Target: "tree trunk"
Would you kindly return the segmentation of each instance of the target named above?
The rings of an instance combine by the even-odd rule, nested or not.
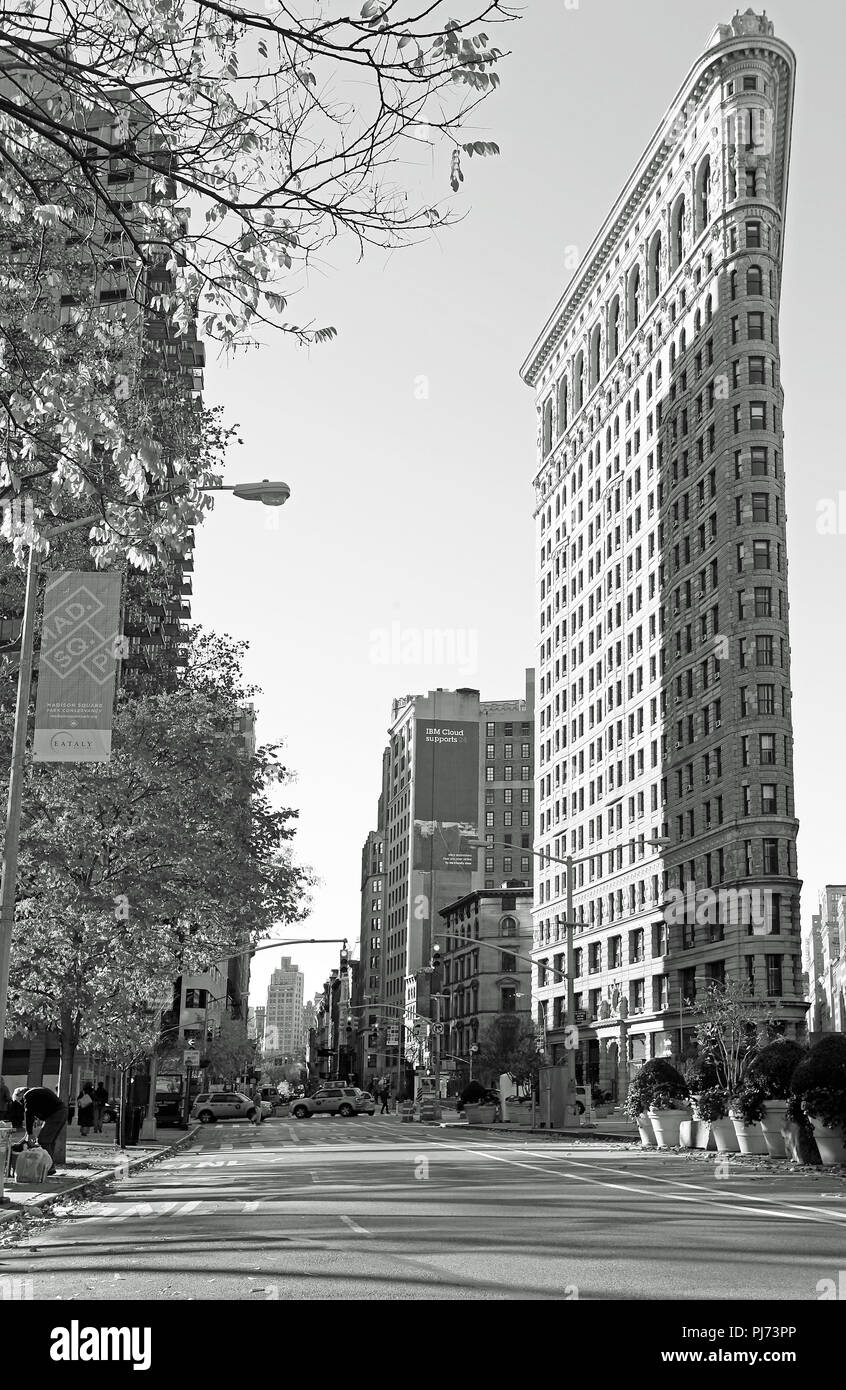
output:
[[[66,1106],[70,1108],[74,1066],[78,1039],[78,1022],[74,1022],[70,1013],[63,1011],[61,1018],[60,1053],[59,1097]],[[54,1145],[53,1156],[56,1166],[66,1163],[67,1129],[63,1128]]]

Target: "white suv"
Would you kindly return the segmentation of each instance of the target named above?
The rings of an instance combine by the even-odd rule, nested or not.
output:
[[[355,1087],[323,1087],[310,1097],[299,1097],[291,1103],[290,1113],[293,1118],[301,1119],[318,1114],[328,1114],[349,1117],[357,1114],[362,1093]]]
[[[191,1118],[196,1119],[203,1123],[213,1123],[219,1119],[240,1118],[252,1119],[256,1113],[256,1105],[249,1097],[241,1093],[220,1090],[216,1092],[202,1093],[196,1097],[191,1112]]]

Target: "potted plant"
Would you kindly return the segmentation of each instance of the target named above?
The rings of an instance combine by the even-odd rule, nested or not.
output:
[[[778,1158],[786,1158],[785,1132],[792,1077],[797,1067],[807,1054],[807,1049],[792,1039],[778,1038],[763,1047],[750,1064],[747,1078],[758,1087],[764,1102],[760,1119],[762,1133],[770,1156]]]
[[[842,1034],[831,1034],[821,1038],[811,1048],[806,1058],[800,1062],[792,1076],[789,1118],[796,1120],[803,1114],[810,1120],[822,1164],[846,1164],[846,1037]]]
[[[769,1153],[760,1123],[764,1109],[764,1100],[761,1088],[748,1076],[731,1098],[729,1112],[737,1136],[740,1153],[748,1155],[761,1155]]]
[[[680,1136],[683,1145],[687,1141],[689,1147],[706,1149],[714,1147],[710,1124],[700,1111],[699,1106],[700,1097],[707,1091],[719,1083],[716,1068],[712,1062],[703,1057],[685,1059],[681,1070],[690,1092],[691,1108],[690,1120],[682,1122]]]
[[[623,1109],[637,1124],[643,1147],[665,1147],[679,1142],[678,1126],[687,1115],[688,1088],[680,1072],[665,1059],[653,1059],[645,1063],[632,1079]],[[653,1102],[658,1099],[657,1108],[653,1108]]]
[[[657,1148],[663,1148],[679,1146],[681,1124],[688,1119],[690,1114],[687,1089],[679,1072],[679,1078],[684,1090],[672,1086],[656,1090],[651,1099],[649,1114],[655,1132]]]
[[[463,1091],[457,1103],[456,1108],[459,1113],[463,1111],[466,1115],[469,1125],[487,1125],[495,1123],[497,1111],[497,1097],[490,1089],[474,1079]]]
[[[739,1152],[739,1146],[734,1126],[728,1114],[729,1102],[727,1088],[718,1084],[705,1089],[697,1098],[696,1105],[697,1115],[703,1126],[707,1126],[707,1139],[700,1147],[708,1148],[712,1144],[720,1152]]]

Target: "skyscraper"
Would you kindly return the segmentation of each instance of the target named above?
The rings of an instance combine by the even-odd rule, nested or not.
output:
[[[504,880],[515,878],[527,886],[534,880],[531,847],[533,806],[534,672],[527,671],[525,697],[503,701],[481,701],[477,689],[439,690],[395,700],[383,762],[378,834],[367,837],[365,869],[372,869],[374,844],[381,844],[382,873],[362,872],[362,970],[379,980],[379,1009],[361,1011],[360,1026],[399,1026],[403,1012],[410,1032],[416,1014],[428,1017],[426,970],[443,925],[439,911],[476,888],[499,888]],[[399,1043],[383,1043],[364,1058],[364,1070],[390,1066]],[[373,921],[380,932],[381,951],[372,951]],[[368,924],[368,951],[365,957],[365,919]],[[378,911],[368,912],[375,898],[381,905]],[[487,841],[483,851],[476,846],[479,837]],[[374,894],[373,881],[381,882],[381,892]]]
[[[304,976],[289,957],[282,957],[279,967],[273,971],[268,988],[264,1032],[264,1052],[268,1054],[295,1057],[303,1052],[305,1043],[303,1001]]]
[[[783,243],[794,91],[794,56],[767,18],[749,11],[717,27],[686,77],[522,367],[523,380],[537,392],[539,466],[535,478],[539,597],[537,765],[537,845],[557,857],[575,856],[575,999],[580,1030],[579,1068],[589,1078],[624,1090],[630,1067],[652,1056],[682,1051],[694,1022],[689,1009],[710,983],[734,980],[773,1004],[788,1035],[804,1029],[793,772],[779,329]],[[554,1055],[564,1059],[563,980],[545,968],[564,959],[566,882],[561,864],[550,863],[539,870],[534,913],[535,1003]]]

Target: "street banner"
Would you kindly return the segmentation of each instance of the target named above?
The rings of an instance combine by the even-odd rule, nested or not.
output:
[[[39,762],[99,762],[110,761],[116,661],[121,637],[120,620],[121,574],[61,571],[52,576],[46,588],[39,665],[33,758]]]

